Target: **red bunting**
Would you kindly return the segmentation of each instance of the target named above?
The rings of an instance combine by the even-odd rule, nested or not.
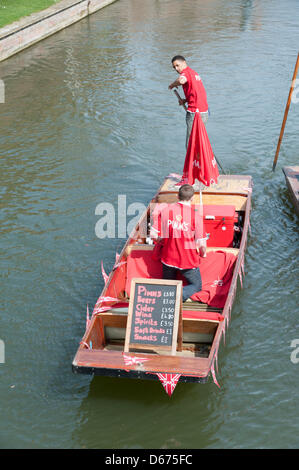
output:
[[[87,305],[86,320],[86,332],[88,328],[90,323],[89,312],[88,303]]]
[[[219,389],[220,387],[220,386],[216,378],[215,370],[214,361],[211,367],[211,371],[214,383],[218,386]]]
[[[102,275],[104,280],[105,286],[107,282],[109,277],[106,273],[103,266],[103,261],[101,261],[101,265]]]
[[[93,315],[104,312],[111,309],[112,307],[112,305],[106,306],[102,306],[103,303],[110,302],[118,302],[119,300],[120,299],[108,296],[100,296],[98,299],[93,311]]]
[[[181,374],[166,374],[158,373],[155,375],[157,375],[163,386],[166,392],[169,396],[171,396],[180,378]]]

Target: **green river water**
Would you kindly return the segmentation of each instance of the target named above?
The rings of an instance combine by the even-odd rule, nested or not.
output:
[[[299,221],[290,200],[281,168],[285,165],[298,165],[299,93],[296,85],[275,173],[272,165],[298,50],[299,36],[299,2],[294,0],[120,0],[89,17],[22,52],[0,64],[0,77],[5,86],[5,103],[0,103],[1,209],[1,305],[0,340],[5,349],[5,361],[0,362],[0,448],[11,448],[220,449],[297,448],[299,444],[299,410],[298,406],[299,366],[291,355],[299,335],[298,325]],[[91,311],[103,287],[100,262],[109,273],[126,237],[99,239],[95,233],[97,205],[103,202],[112,204],[117,215],[118,195],[125,195],[127,207],[133,203],[147,204],[169,172],[181,172],[184,160],[185,117],[168,85],[176,76],[169,61],[176,53],[185,55],[189,65],[200,73],[207,92],[211,114],[206,128],[216,155],[227,173],[252,175],[254,184],[251,223],[252,231],[246,252],[243,288],[239,287],[233,308],[231,323],[219,352],[218,388],[210,378],[208,384],[178,384],[171,399],[164,391],[160,382],[77,375],[72,373],[71,364],[84,331],[87,302]]]

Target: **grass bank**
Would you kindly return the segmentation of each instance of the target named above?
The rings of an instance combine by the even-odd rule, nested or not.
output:
[[[59,0],[0,0],[0,28],[31,14],[45,9],[49,7],[54,4],[59,2]]]

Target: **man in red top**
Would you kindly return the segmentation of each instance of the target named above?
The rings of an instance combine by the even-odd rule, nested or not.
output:
[[[169,85],[169,90],[182,85],[186,99],[182,99],[178,102],[181,106],[188,102],[188,106],[186,116],[187,131],[186,140],[186,148],[188,147],[188,143],[192,128],[195,112],[199,110],[203,122],[206,123],[208,116],[208,110],[207,95],[200,76],[192,69],[188,66],[184,57],[179,55],[172,58],[172,66],[180,75],[174,82]]]
[[[155,239],[162,239],[163,246],[162,250],[161,259],[164,279],[176,279],[177,270],[181,272],[189,284],[183,287],[183,301],[185,301],[195,293],[201,291],[202,285],[201,276],[199,268],[199,256],[206,257],[206,238],[203,238],[203,232],[202,219],[198,213],[191,204],[194,194],[194,190],[192,186],[188,184],[183,184],[179,190],[179,202],[172,204],[163,205],[162,209],[153,214],[153,223],[151,229],[151,237]]]

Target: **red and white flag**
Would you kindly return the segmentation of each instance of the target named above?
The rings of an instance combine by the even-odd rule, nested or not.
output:
[[[148,358],[144,358],[135,356],[130,356],[123,353],[123,357],[124,359],[125,365],[139,365],[149,360]]]
[[[112,297],[108,296],[100,296],[98,299],[96,304],[95,305],[92,315],[93,315],[104,312],[111,309],[112,307],[112,305],[107,306],[103,306],[102,304],[108,302],[118,302],[119,299],[117,298]]]
[[[166,392],[169,396],[171,396],[180,378],[181,374],[166,374],[158,373],[155,375],[157,375],[163,386]]]
[[[107,282],[109,277],[106,273],[103,266],[103,261],[101,261],[101,267],[102,275],[104,280],[105,286]]]
[[[91,321],[89,317],[89,312],[88,303],[87,305],[86,320],[86,330],[88,329],[90,322]]]

